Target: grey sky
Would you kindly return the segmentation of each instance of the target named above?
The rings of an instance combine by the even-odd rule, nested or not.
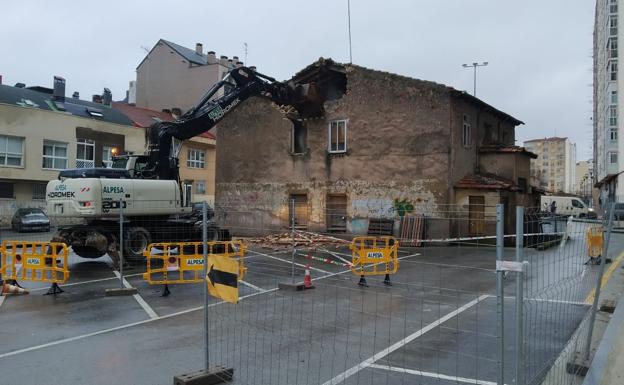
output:
[[[472,70],[460,68],[462,63],[489,61],[491,65],[479,69],[476,96],[526,122],[517,131],[518,145],[523,140],[555,135],[568,136],[577,143],[579,160],[591,157],[592,40],[594,0],[449,0],[443,1],[351,0],[352,17],[353,59],[355,64],[437,82],[472,92]],[[188,1],[123,0],[93,1],[2,0],[0,29],[0,73],[5,84],[23,83],[51,87],[53,74],[67,78],[67,95],[78,90],[84,100],[108,86],[116,99],[123,98],[129,80],[134,79],[136,67],[145,55],[144,47],[151,49],[160,37],[191,48],[198,42],[221,55],[244,57],[243,43],[248,42],[248,63],[267,75],[285,79],[321,56],[348,62],[347,0]]]

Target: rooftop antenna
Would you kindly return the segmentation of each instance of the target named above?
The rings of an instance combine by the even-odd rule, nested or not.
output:
[[[244,47],[244,63],[247,64],[248,48],[248,44],[245,42],[243,43]]]
[[[349,63],[352,64],[352,46],[351,31],[351,27],[350,8],[350,0],[347,0],[348,10],[348,25],[349,45]]]

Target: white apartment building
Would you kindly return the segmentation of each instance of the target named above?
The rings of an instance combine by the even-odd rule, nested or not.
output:
[[[523,145],[529,151],[537,155],[537,159],[531,159],[530,169],[531,183],[551,193],[576,193],[576,144],[570,142],[568,138],[562,137],[548,137],[550,138],[537,139],[526,141]]]
[[[613,201],[618,196],[624,195],[624,175],[618,175],[624,168],[623,160],[620,154],[624,144],[622,135],[617,134],[622,123],[618,116],[624,116],[621,112],[622,107],[618,100],[619,85],[622,81],[618,73],[618,40],[622,41],[618,24],[618,11],[620,0],[596,0],[594,35],[594,50],[593,125],[593,157],[596,186],[600,188],[600,202],[603,206],[607,201]]]

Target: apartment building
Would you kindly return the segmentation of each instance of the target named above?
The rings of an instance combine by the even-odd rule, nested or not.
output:
[[[624,195],[624,176],[620,174],[624,167],[620,154],[624,145],[624,138],[618,134],[622,125],[619,118],[622,107],[618,95],[622,80],[618,73],[618,41],[621,35],[618,26],[618,18],[620,6],[620,0],[596,0],[593,56],[594,60],[593,113],[593,146],[594,154],[593,158],[596,186],[600,188],[600,201],[603,205],[608,201],[614,201],[616,197]]]
[[[196,104],[209,88],[224,77],[230,69],[243,64],[236,55],[231,58],[224,56],[217,58],[214,51],[203,52],[203,47],[202,43],[197,43],[195,49],[190,49],[161,38],[136,68],[136,84],[130,84],[129,95],[129,100],[135,99],[137,107],[160,111],[165,109],[170,110],[177,108],[186,111]]]
[[[565,137],[549,137],[547,138],[530,140],[523,143],[524,147],[529,151],[537,155],[537,158],[531,160],[531,180],[534,185],[550,193],[576,193],[576,145],[570,141]]]
[[[102,97],[102,104],[81,100],[76,92],[71,98],[65,98],[65,79],[55,76],[53,89],[39,86],[27,87],[21,82],[14,86],[0,85],[0,206],[9,207],[18,203],[44,200],[47,181],[57,179],[59,170],[71,168],[101,167],[109,164],[114,148],[120,153],[127,152],[143,153],[145,145],[145,135],[143,129],[133,126],[132,121],[119,111],[111,107],[112,95],[107,90]]]

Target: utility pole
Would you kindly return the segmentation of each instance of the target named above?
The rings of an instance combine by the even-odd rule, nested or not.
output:
[[[350,0],[347,0],[348,10],[348,27],[349,47],[349,63],[352,64],[352,51],[351,32],[351,26],[350,7]]]
[[[484,62],[480,63],[476,62],[471,63],[473,64],[462,64],[462,67],[467,68],[473,67],[473,96],[477,97],[476,96],[477,67],[483,66],[487,66],[489,62]]]

